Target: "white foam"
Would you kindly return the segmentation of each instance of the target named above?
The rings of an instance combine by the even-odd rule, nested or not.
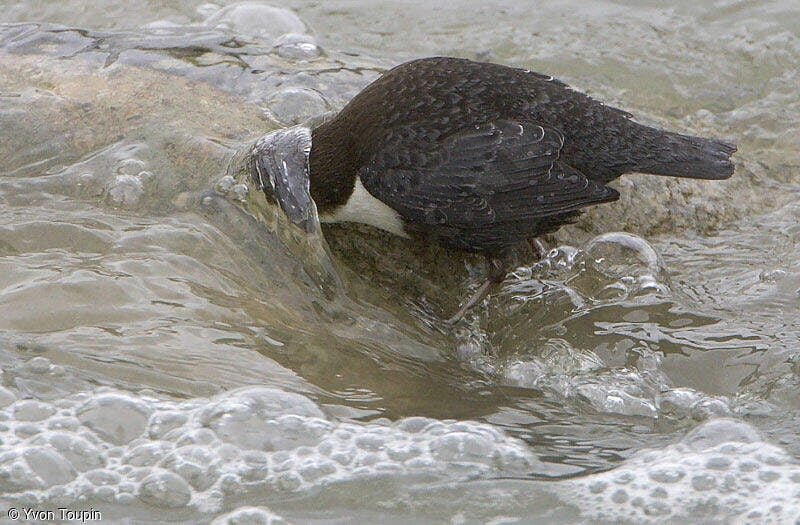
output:
[[[259,525],[284,525],[288,522],[281,517],[275,514],[269,509],[265,507],[244,506],[224,515],[217,517],[212,523],[212,525],[242,525],[246,524]]]
[[[227,500],[236,500],[249,491],[266,493],[302,491],[332,483],[372,477],[423,474],[447,478],[482,475],[522,475],[537,461],[525,445],[491,426],[474,422],[443,421],[425,418],[408,418],[393,422],[382,420],[369,423],[338,421],[327,416],[318,405],[305,396],[264,387],[246,387],[208,399],[198,398],[183,402],[161,400],[147,393],[138,395],[106,388],[70,395],[58,401],[16,400],[0,412],[0,489],[7,499],[21,503],[72,502],[88,499],[126,505],[137,500],[158,508],[192,508],[203,514],[220,510]]]
[[[696,522],[705,520],[716,523],[796,523],[800,516],[800,464],[782,448],[765,442],[754,428],[743,422],[722,418],[708,421],[687,434],[680,442],[658,449],[642,450],[614,470],[558,483],[560,497],[578,507],[583,517],[592,520],[623,521],[635,523]]]

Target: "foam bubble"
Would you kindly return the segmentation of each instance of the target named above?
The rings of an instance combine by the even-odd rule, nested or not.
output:
[[[321,51],[314,38],[305,34],[289,33],[280,36],[273,42],[273,46],[278,55],[284,58],[296,60],[310,60],[321,56]]]
[[[150,410],[147,404],[138,399],[122,394],[110,393],[95,397],[78,408],[77,417],[82,423],[108,441],[118,445],[127,443],[143,433],[150,414]]]
[[[305,24],[295,13],[288,9],[270,6],[259,2],[239,2],[225,7],[214,12],[210,9],[205,10],[212,13],[204,22],[207,26],[227,29],[240,35],[268,40],[270,41],[285,33],[306,33]]]
[[[79,393],[54,402],[19,400],[0,412],[6,426],[0,433],[0,489],[12,501],[68,502],[94,498],[126,505],[137,501],[157,508],[192,508],[204,514],[221,508],[228,498],[239,498],[248,491],[301,491],[337,482],[375,476],[425,474],[444,477],[526,473],[537,461],[524,444],[485,424],[413,418],[393,422],[382,420],[364,424],[332,420],[316,403],[302,395],[264,387],[245,387],[212,398],[175,402],[108,389]],[[231,523],[241,522],[253,513],[265,519],[265,511],[239,510],[225,518]]]
[[[648,242],[638,236],[623,232],[611,232],[596,237],[589,241],[585,248],[586,255],[594,262],[596,267],[605,273],[616,278],[621,278],[632,274],[664,275],[665,267],[657,253]]]
[[[800,515],[800,464],[780,447],[764,442],[754,428],[743,422],[723,418],[708,421],[687,434],[680,442],[661,449],[642,450],[614,470],[581,478],[560,482],[563,498],[578,507],[584,517],[593,520],[618,521],[622,519],[637,523],[696,521],[706,519],[724,522],[728,520],[751,522],[794,523]]]
[[[16,395],[11,391],[5,388],[0,386],[0,408],[4,408],[11,404],[17,399]]]
[[[330,109],[328,103],[322,95],[315,90],[303,88],[290,87],[277,92],[267,100],[267,106],[264,110],[268,117],[284,125],[294,125],[299,124],[317,115],[323,114]]]
[[[577,350],[564,340],[551,338],[538,355],[515,358],[502,368],[502,382],[513,386],[546,390],[566,399],[589,404],[593,409],[601,412],[652,417],[658,417],[656,397],[667,385],[668,381],[659,368],[660,361],[656,355],[647,349],[640,350],[654,359],[640,361],[645,365],[638,368],[608,368],[599,356],[590,350]]]
[[[285,525],[287,522],[281,517],[275,514],[269,509],[265,507],[259,507],[245,506],[218,517],[212,523],[212,525]]]
[[[673,388],[669,379],[661,370],[661,356],[643,345],[629,351],[630,363],[622,367],[609,367],[593,350],[573,348],[568,342],[561,339],[551,339],[533,355],[514,356],[499,368],[499,381],[507,385],[546,391],[564,399],[580,404],[587,404],[595,411],[630,416],[641,416],[653,418],[687,419],[700,420],[732,414],[728,398],[712,396],[687,388]]]
[[[589,241],[583,249],[565,245],[550,250],[545,258],[533,265],[519,267],[511,274],[501,294],[501,306],[507,307],[510,312],[521,312],[520,303],[556,301],[572,311],[586,310],[592,306],[630,300],[650,301],[652,297],[670,297],[669,278],[663,263],[654,248],[642,238],[626,233],[616,232],[598,236]]]
[[[191,489],[187,482],[180,476],[172,472],[164,470],[158,470],[145,477],[142,481],[139,490],[139,496],[141,500],[155,506],[172,508],[173,507],[184,507],[191,499]]]

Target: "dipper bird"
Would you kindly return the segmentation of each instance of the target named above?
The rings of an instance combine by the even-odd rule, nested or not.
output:
[[[516,245],[554,231],[576,220],[584,207],[617,200],[620,194],[606,184],[628,172],[700,179],[728,179],[734,172],[731,156],[737,147],[724,142],[659,130],[633,121],[631,114],[596,101],[552,77],[522,69],[455,58],[437,57],[410,61],[388,71],[360,92],[334,117],[313,128],[277,131],[256,142],[251,172],[265,192],[278,200],[285,213],[298,225],[310,219],[313,198],[321,222],[359,221],[404,237],[423,232],[444,245],[464,251],[485,254],[490,264],[489,278],[449,322],[454,322],[505,278],[505,257]]]

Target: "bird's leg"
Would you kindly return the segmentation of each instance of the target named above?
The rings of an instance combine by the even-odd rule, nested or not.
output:
[[[543,260],[547,255],[548,251],[544,243],[541,238],[538,237],[528,238],[528,243],[531,250],[536,259],[537,262]]]
[[[500,258],[487,256],[488,268],[488,275],[487,279],[465,303],[461,307],[456,314],[446,321],[447,324],[453,325],[463,318],[468,310],[485,299],[492,291],[495,287],[502,283],[506,275],[506,264],[504,260]]]

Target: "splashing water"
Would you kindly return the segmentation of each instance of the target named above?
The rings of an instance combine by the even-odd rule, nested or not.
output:
[[[440,5],[380,2],[161,4],[70,0],[64,3],[6,1],[0,25],[0,482],[4,507],[99,509],[106,520],[161,521],[166,508],[175,521],[227,523],[386,522],[712,522],[792,523],[798,516],[799,315],[800,266],[799,189],[798,9],[792,2],[672,3],[668,8],[639,2],[541,5],[495,1]],[[313,226],[310,235],[296,229],[236,168],[237,153],[267,132],[334,111],[388,67],[412,57],[436,54],[491,60],[551,74],[603,100],[632,111],[644,122],[699,135],[735,138],[739,146],[735,178],[715,184],[630,175],[617,182],[621,202],[598,207],[548,241],[553,249],[537,264],[522,252],[502,288],[451,332],[440,323],[485,277],[482,261],[355,226]]]

